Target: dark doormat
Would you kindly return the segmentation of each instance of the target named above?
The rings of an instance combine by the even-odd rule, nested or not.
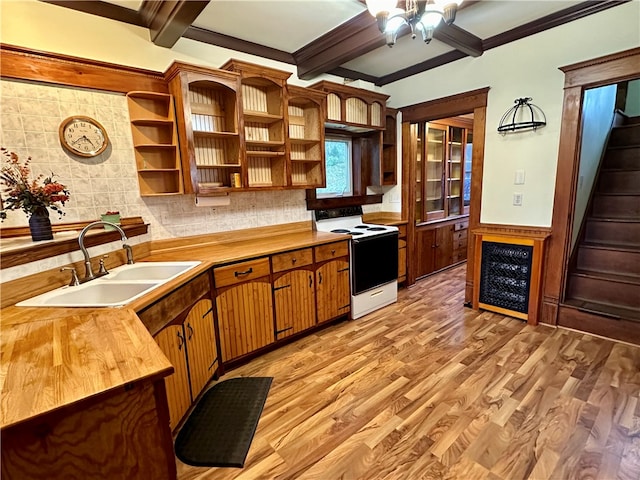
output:
[[[228,379],[215,385],[202,396],[177,436],[175,443],[176,456],[184,463],[195,466],[226,467],[243,467],[250,446],[272,382],[272,377],[248,377]]]

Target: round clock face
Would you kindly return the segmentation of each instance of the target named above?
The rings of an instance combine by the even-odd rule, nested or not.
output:
[[[82,116],[75,116],[67,119],[62,122],[59,133],[62,145],[72,153],[84,157],[92,157],[98,155],[104,151],[108,145],[108,136],[103,126],[98,122],[90,117]]]

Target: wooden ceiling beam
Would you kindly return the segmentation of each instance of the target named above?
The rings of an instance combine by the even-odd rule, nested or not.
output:
[[[375,19],[365,10],[348,21],[325,34],[292,54],[298,69],[298,75],[300,79],[308,80],[327,72],[375,49],[385,45],[385,41],[378,28]]]
[[[153,43],[161,47],[171,48],[183,35],[208,4],[210,0],[179,0],[175,1],[145,0],[140,9],[140,14],[148,27],[150,32],[150,37]]]
[[[467,55],[474,57],[480,57],[484,51],[482,39],[459,27],[454,24],[448,25],[443,22],[434,30],[434,38]]]

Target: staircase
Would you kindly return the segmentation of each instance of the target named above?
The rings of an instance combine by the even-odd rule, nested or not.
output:
[[[590,313],[612,318],[640,322],[640,117],[627,118],[624,125],[613,128],[598,176],[581,236],[570,271],[564,303]]]

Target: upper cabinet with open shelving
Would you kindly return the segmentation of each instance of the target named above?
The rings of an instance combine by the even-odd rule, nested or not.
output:
[[[127,99],[129,111],[140,192],[142,196],[153,196],[179,194],[183,193],[182,171],[178,149],[178,136],[176,130],[173,100],[170,94],[141,91],[132,91],[127,94]]]
[[[221,69],[239,73],[241,81],[241,96],[242,102],[241,117],[244,128],[244,135],[246,174],[243,178],[243,185],[249,188],[262,188],[285,187],[289,185],[286,134],[287,121],[286,108],[286,82],[291,73],[260,66],[238,60],[232,59],[223,65]]]
[[[288,108],[289,140],[291,171],[291,182],[293,186],[302,186],[311,188],[323,186],[325,177],[324,150],[324,117],[326,94],[308,89],[289,85],[288,90]]]
[[[202,195],[223,192],[232,186],[232,174],[244,174],[241,159],[241,135],[239,131],[238,94],[240,87],[240,77],[236,73],[211,69],[176,62],[165,72],[171,93],[175,96],[178,115],[178,129],[180,133],[182,162],[184,171],[189,173],[190,181],[186,182],[185,192]]]

